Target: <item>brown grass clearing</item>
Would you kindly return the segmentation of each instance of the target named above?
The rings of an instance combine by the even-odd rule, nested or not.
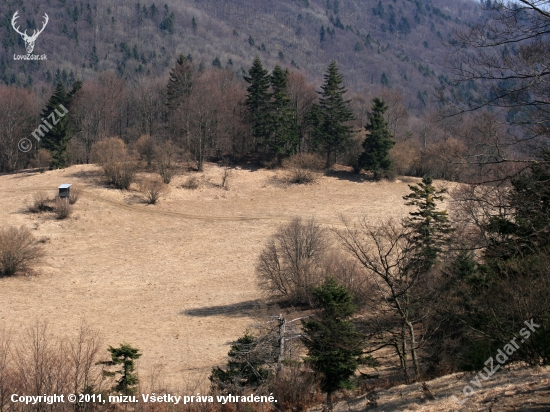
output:
[[[364,182],[347,179],[345,175],[323,176],[313,185],[277,186],[269,183],[279,171],[232,169],[230,191],[211,185],[202,185],[196,190],[179,189],[188,176],[176,176],[171,183],[171,193],[154,208],[141,204],[127,204],[124,200],[135,193],[104,187],[98,166],[86,165],[42,173],[0,176],[0,224],[31,227],[36,237],[51,239],[44,247],[46,256],[39,268],[43,275],[30,278],[2,279],[0,321],[14,332],[13,340],[38,318],[49,322],[53,333],[76,330],[83,319],[100,331],[107,346],[127,342],[140,349],[144,356],[138,361],[139,372],[146,375],[158,365],[165,365],[162,378],[167,386],[179,387],[186,372],[195,371],[206,377],[212,366],[223,363],[231,341],[242,335],[252,321],[249,304],[263,299],[254,275],[256,260],[266,241],[280,223],[291,221],[294,216],[313,217],[324,226],[340,225],[339,214],[352,218],[365,214],[373,220],[406,214],[408,210],[403,204],[402,196],[409,191],[407,184],[400,182]],[[53,220],[41,215],[21,212],[27,198],[38,192],[54,193],[59,183],[71,183],[80,187],[80,198],[71,220]],[[217,165],[207,164],[204,174],[197,174],[203,181],[219,181],[222,172]]]

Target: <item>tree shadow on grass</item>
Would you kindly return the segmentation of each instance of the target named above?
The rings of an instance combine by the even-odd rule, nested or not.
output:
[[[365,182],[377,182],[371,176],[363,173],[359,174],[354,173],[350,171],[340,170],[329,170],[325,172],[325,176],[337,178],[339,180],[344,180],[358,183]]]
[[[76,171],[72,173],[67,176],[69,178],[77,178],[89,183],[97,183],[103,179],[105,179],[104,174],[102,169],[98,168],[97,169],[87,170],[82,170]]]
[[[226,305],[212,306],[199,308],[189,309],[179,312],[183,315],[198,317],[220,316],[235,317],[252,317],[256,316],[263,311],[274,312],[280,309],[279,305],[276,303],[267,302],[258,298],[257,300],[252,300]]]

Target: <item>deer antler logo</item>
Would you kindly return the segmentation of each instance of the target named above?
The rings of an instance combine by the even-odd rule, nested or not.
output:
[[[27,30],[21,32],[17,26],[16,28],[16,21],[18,17],[18,12],[17,10],[13,16],[11,23],[14,29],[17,33],[21,35],[25,43],[27,54],[31,54],[34,48],[35,42],[37,38],[45,28],[49,21],[48,15],[44,12],[44,20],[42,28],[39,30],[35,29],[32,37],[26,34]]]

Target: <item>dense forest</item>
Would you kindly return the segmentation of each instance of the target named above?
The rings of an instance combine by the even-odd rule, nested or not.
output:
[[[96,73],[111,71],[123,79],[134,81],[148,75],[160,76],[167,73],[179,54],[191,55],[196,63],[206,68],[215,67],[227,68],[242,77],[257,53],[271,70],[277,64],[304,72],[310,79],[318,84],[329,60],[338,61],[350,87],[359,92],[364,88],[390,87],[404,89],[408,107],[417,110],[423,110],[434,86],[449,83],[449,70],[444,67],[445,43],[451,41],[451,32],[481,19],[484,13],[474,2],[426,1],[349,1],[287,0],[278,2],[256,1],[169,1],[158,3],[101,1],[89,2],[72,0],[40,1],[9,1],[0,4],[1,25],[0,38],[4,52],[0,64],[0,79],[4,84],[40,88],[54,86],[61,80],[67,88],[73,80],[93,78]],[[50,17],[47,27],[37,40],[35,53],[48,55],[46,61],[14,61],[12,55],[23,53],[23,42],[11,25],[12,15],[19,10],[18,25],[30,30],[42,27],[44,12]]]

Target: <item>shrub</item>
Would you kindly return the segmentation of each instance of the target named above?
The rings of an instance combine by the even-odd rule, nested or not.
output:
[[[418,162],[420,154],[418,143],[410,139],[409,140],[397,142],[390,151],[389,154],[392,164],[390,170],[396,175],[408,175],[413,174],[414,170],[413,165]]]
[[[121,139],[113,137],[101,140],[93,145],[91,157],[92,161],[98,163],[103,169],[109,183],[113,185],[118,189],[128,190],[135,177],[137,166],[135,161],[129,153],[125,144]]]
[[[322,399],[320,392],[318,379],[316,373],[307,368],[302,364],[297,364],[286,367],[273,379],[269,383],[269,391],[272,392],[282,410],[299,412],[306,411],[312,406],[321,403]]]
[[[369,294],[375,286],[365,274],[357,260],[352,259],[338,250],[333,250],[325,254],[323,265],[324,277],[327,278],[331,276],[335,278],[338,282],[341,285],[352,294],[355,303],[359,308],[365,306],[369,298]]]
[[[288,170],[290,173],[290,182],[298,184],[314,183],[323,169],[324,163],[323,161],[317,154],[299,153],[283,161],[283,168]]]
[[[45,322],[37,321],[15,339],[9,340],[9,334],[3,333],[0,339],[0,369],[2,373],[0,377],[0,407],[4,410],[12,409],[10,399],[6,394],[18,391],[25,394],[46,393],[99,393],[102,389],[102,382],[106,378],[102,373],[101,366],[97,364],[100,359],[99,352],[99,338],[97,333],[91,330],[83,323],[76,334],[57,336],[53,335]],[[83,403],[78,403],[75,408],[67,409],[62,404],[50,409],[59,411],[78,410],[82,412],[89,411],[99,411],[95,404],[92,408]],[[20,408],[21,412],[33,409],[29,406]]]
[[[28,270],[31,265],[39,260],[43,255],[42,249],[28,228],[22,226],[19,228],[11,226],[0,229],[0,275],[3,277],[8,276],[12,276],[20,272]]]
[[[310,304],[312,289],[322,283],[323,277],[320,269],[322,265],[323,255],[328,245],[327,233],[312,219],[304,223],[300,218],[295,218],[292,222],[279,228],[275,234],[268,239],[266,246],[259,257],[256,269],[260,287],[274,297],[288,300],[296,304]]]
[[[230,190],[229,189],[228,181],[232,174],[232,173],[229,167],[228,166],[224,166],[222,169],[222,179],[220,187],[226,190]]]
[[[31,204],[27,205],[27,210],[31,213],[39,213],[48,211],[52,211],[54,209],[49,205],[54,201],[44,192],[39,192],[34,195],[33,200]]]
[[[348,166],[352,167],[354,174],[360,174],[362,168],[359,162],[359,158],[363,150],[362,146],[362,142],[364,139],[364,134],[362,133],[356,136],[348,142],[344,150],[342,158],[342,163]]]
[[[164,183],[160,178],[148,178],[140,181],[140,191],[145,194],[145,199],[147,203],[153,205],[157,203],[161,196],[166,195],[169,191],[169,186]]]
[[[68,199],[68,201],[70,205],[74,205],[78,200],[80,196],[80,191],[78,187],[72,186],[70,190],[70,195]]]
[[[153,160],[155,155],[155,148],[153,140],[150,135],[141,135],[135,144],[134,148],[138,155],[139,155],[140,159],[146,162],[147,166],[151,166]]]
[[[192,190],[198,189],[199,185],[200,185],[199,182],[198,178],[195,176],[189,176],[181,186],[182,188]]]
[[[62,220],[67,218],[71,215],[72,211],[72,207],[71,207],[69,199],[56,198],[54,211],[57,219]]]
[[[179,173],[176,163],[177,149],[171,141],[167,141],[162,144],[154,147],[155,165],[156,169],[165,184],[169,184],[172,178]]]

